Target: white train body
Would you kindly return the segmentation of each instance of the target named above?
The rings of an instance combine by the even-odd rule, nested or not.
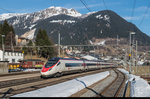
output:
[[[41,77],[49,77],[57,75],[61,76],[59,75],[75,72],[84,71],[89,70],[96,69],[104,67],[109,67],[113,65],[112,63],[108,63],[97,61],[80,60],[79,60],[67,58],[59,58],[55,57],[57,58],[53,58],[49,60],[48,61],[43,67],[41,71]]]

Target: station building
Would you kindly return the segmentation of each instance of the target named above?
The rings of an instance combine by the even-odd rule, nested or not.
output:
[[[24,53],[23,55],[22,51],[13,50],[15,51],[9,50],[5,50],[4,53],[4,60],[3,59],[3,51],[4,50],[0,49],[0,61],[9,61],[7,62],[12,63],[19,63],[19,60],[23,60],[24,58]]]

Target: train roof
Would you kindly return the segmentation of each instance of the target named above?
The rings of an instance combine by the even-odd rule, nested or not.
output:
[[[79,60],[84,61],[82,60],[88,61],[101,62],[103,61],[99,60],[92,60],[82,59],[70,58],[57,57],[54,57],[48,60],[49,61],[55,61],[56,60],[57,61],[61,59],[64,60]]]
[[[61,60],[59,59],[68,60],[79,60],[74,58],[68,58],[58,57],[54,57],[48,60]]]

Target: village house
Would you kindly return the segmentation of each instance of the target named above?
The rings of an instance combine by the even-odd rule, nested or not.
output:
[[[29,39],[28,39],[24,37],[18,37],[18,35],[16,35],[16,45],[18,45],[23,46],[28,44],[29,43]]]

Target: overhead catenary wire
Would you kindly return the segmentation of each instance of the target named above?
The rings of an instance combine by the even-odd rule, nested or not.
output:
[[[134,16],[135,7],[136,3],[136,0],[134,0],[133,5],[132,11],[131,14],[131,18]],[[131,20],[131,21],[132,21],[133,20]]]
[[[107,11],[108,9],[104,0],[102,0],[105,8]]]
[[[35,47],[35,48],[46,47],[58,47],[58,45],[46,45],[45,46],[13,46],[16,48],[28,47],[26,48],[30,47],[34,48]],[[61,47],[65,46],[69,46],[72,47],[73,46],[80,47],[84,46],[85,47],[92,46],[90,47],[97,46],[104,46],[102,45],[91,45],[88,44],[84,45],[60,45]],[[10,46],[6,46],[6,48],[8,47],[12,47]]]
[[[11,11],[7,9],[0,7],[1,10],[4,10],[8,12],[9,13],[14,13],[14,11]]]
[[[89,8],[87,4],[84,0],[80,0],[90,13],[91,11]],[[89,42],[89,39],[87,35],[87,34],[84,33],[84,34],[86,37]],[[94,45],[93,48],[95,51]],[[83,46],[86,47],[86,46],[87,45]],[[89,47],[88,45],[87,47]]]
[[[86,7],[89,12],[91,12],[91,11],[88,7],[88,6],[84,0],[80,0],[82,4]],[[106,9],[106,13],[108,14],[109,13],[107,9],[107,7],[104,0],[103,1],[104,5]],[[85,33],[84,35],[87,37],[88,41],[89,41],[88,37]],[[104,31],[106,31],[105,29]],[[93,47],[94,49],[94,46]]]
[[[9,13],[17,13],[15,12],[14,11],[3,8],[0,8],[2,10],[4,10],[8,12]],[[19,17],[17,16],[16,16],[17,18]]]
[[[86,2],[84,0],[80,0],[81,2],[86,8],[90,13],[91,11],[88,6]],[[89,42],[89,39],[87,35],[87,34],[84,33],[85,37],[86,36]]]
[[[134,0],[132,9],[131,16],[131,21],[130,21],[132,24],[132,18],[134,17],[134,13],[136,4],[136,0]],[[133,25],[133,32],[135,28]]]
[[[90,13],[91,11],[88,6],[84,0],[80,0],[81,2],[86,8]]]
[[[129,60],[129,64],[130,62],[129,67],[129,74],[132,73],[132,68],[133,62],[132,64],[133,60],[133,54],[134,56],[133,51],[133,47],[131,39],[132,35],[130,34],[132,33],[131,30],[133,29],[134,32],[135,30],[135,26],[133,24],[133,28],[132,26],[131,29],[129,33],[129,38],[130,40],[129,45],[131,57]],[[132,11],[131,14],[131,24],[132,22],[132,18],[134,17],[134,13],[136,4],[136,0],[134,0],[133,5]],[[134,43],[134,37],[133,39],[133,45]]]
[[[140,20],[139,27],[140,27],[144,20],[146,16],[146,14],[147,14],[150,7],[150,1],[149,4],[148,4],[144,14],[141,21]]]
[[[109,15],[108,7],[107,6],[105,2],[105,0],[101,0],[103,1],[104,8],[105,6],[106,14]],[[107,32],[104,28],[103,31],[106,31]],[[103,25],[102,27],[104,27]]]
[[[83,0],[82,0],[85,5],[88,6],[86,2]]]

